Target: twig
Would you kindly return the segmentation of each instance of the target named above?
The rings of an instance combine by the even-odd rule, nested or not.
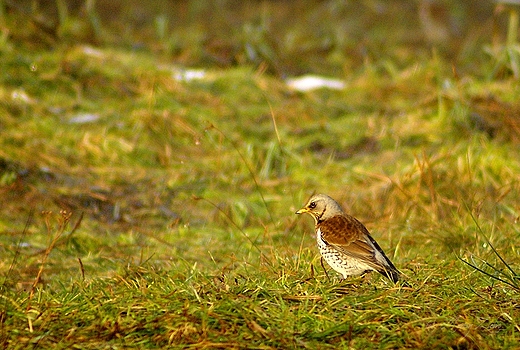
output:
[[[59,239],[62,235],[66,226],[70,219],[72,213],[64,210],[60,210],[61,218],[59,224],[58,231],[51,240],[43,255],[39,270],[34,280],[33,284],[29,293],[28,301],[26,310],[29,311],[31,308],[31,302],[34,296],[35,291],[38,284],[40,282],[47,259]],[[46,215],[45,220],[47,228],[49,234],[51,234],[51,227],[49,219],[51,212],[45,212]],[[78,225],[74,226],[77,227]]]

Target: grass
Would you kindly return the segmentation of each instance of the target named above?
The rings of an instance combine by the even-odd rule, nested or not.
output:
[[[455,68],[445,55],[397,42],[379,55],[370,55],[360,62],[339,55],[354,44],[338,39],[340,25],[335,18],[321,35],[347,45],[327,53],[322,70],[347,82],[344,91],[320,90],[304,93],[289,90],[279,72],[307,70],[323,54],[314,35],[304,42],[306,30],[295,24],[293,38],[315,55],[298,63],[303,54],[287,41],[269,42],[271,8],[264,4],[263,23],[244,17],[251,25],[232,32],[230,43],[236,59],[235,65],[203,61],[216,39],[202,41],[205,32],[190,25],[182,35],[169,37],[167,27],[173,25],[166,13],[135,37],[147,39],[145,48],[135,49],[126,44],[132,33],[123,35],[119,46],[111,42],[119,22],[100,25],[104,15],[89,8],[89,16],[77,19],[72,9],[61,8],[56,39],[36,40],[42,32],[18,25],[21,16],[8,1],[2,18],[10,32],[0,43],[0,272],[0,343],[7,349],[36,348],[433,348],[474,349],[515,348],[520,340],[518,290],[520,187],[518,79],[506,68],[499,74],[478,40],[468,47],[482,48],[474,61],[460,56]],[[293,215],[314,191],[330,194],[366,225],[411,286],[392,285],[376,274],[341,281],[333,271],[323,271],[313,237],[311,220]],[[182,63],[188,56],[205,69],[205,78],[189,81],[177,79],[182,64],[172,64],[171,57]],[[236,43],[252,36],[261,63],[246,57]],[[320,18],[339,3],[307,8],[307,18]],[[84,38],[76,29],[94,26],[96,44],[70,41]],[[211,10],[192,3],[187,14],[197,17]],[[367,29],[377,39],[386,31],[377,25]],[[387,35],[400,36],[411,23]],[[184,46],[187,37],[197,38],[192,47]],[[374,19],[372,11],[356,21]]]

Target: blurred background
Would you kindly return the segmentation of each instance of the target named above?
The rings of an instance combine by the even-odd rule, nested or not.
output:
[[[424,0],[378,0],[356,1],[334,0],[241,0],[188,1],[170,0],[157,1],[107,0],[1,0],[3,26],[13,40],[23,44],[51,47],[59,43],[83,43],[130,48],[134,50],[152,50],[166,59],[189,67],[212,66],[224,67],[247,64],[255,65],[263,64],[266,71],[281,77],[306,73],[316,73],[333,75],[347,74],[368,62],[389,60],[398,66],[407,66],[422,56],[435,54],[450,61],[457,69],[475,74],[480,70],[480,64],[496,51],[506,36],[509,14],[507,6],[491,0],[474,1]]]
[[[454,253],[472,251],[490,255],[488,240],[475,235],[476,216],[497,246],[508,250],[519,231],[520,155],[520,46],[518,42],[518,0],[480,1],[416,0],[216,0],[212,1],[146,0],[0,0],[0,255],[16,257],[0,259],[0,267],[21,289],[33,284],[43,256],[51,251],[48,237],[54,235],[53,222],[58,223],[54,263],[45,273],[68,280],[78,272],[78,257],[87,276],[109,275],[131,261],[172,264],[212,271],[224,265],[245,266],[268,255],[298,264],[290,273],[299,274],[302,246],[315,255],[309,220],[298,219],[294,213],[315,189],[330,194],[377,233],[397,263],[419,261],[410,271],[430,277],[429,262],[449,262],[454,282],[464,270],[453,264]],[[345,88],[297,92],[286,79],[311,74],[324,75]],[[78,225],[61,238],[70,220]],[[452,286],[439,278],[439,286]],[[446,274],[439,263],[439,276]],[[189,80],[188,73],[200,76]]]

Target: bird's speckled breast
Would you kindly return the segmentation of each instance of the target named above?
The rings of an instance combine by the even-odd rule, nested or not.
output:
[[[316,233],[317,237],[317,244],[320,252],[322,256],[329,265],[337,272],[344,276],[342,278],[346,278],[349,276],[356,276],[373,269],[368,265],[363,263],[356,259],[350,257],[344,254],[328,244],[322,239],[320,229],[317,229]]]

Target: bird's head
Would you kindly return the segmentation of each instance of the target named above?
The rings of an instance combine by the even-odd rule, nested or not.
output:
[[[308,201],[304,207],[296,212],[296,214],[308,213],[313,217],[316,223],[317,223],[333,216],[342,214],[344,212],[339,205],[335,200],[328,196],[323,194],[314,194]]]

